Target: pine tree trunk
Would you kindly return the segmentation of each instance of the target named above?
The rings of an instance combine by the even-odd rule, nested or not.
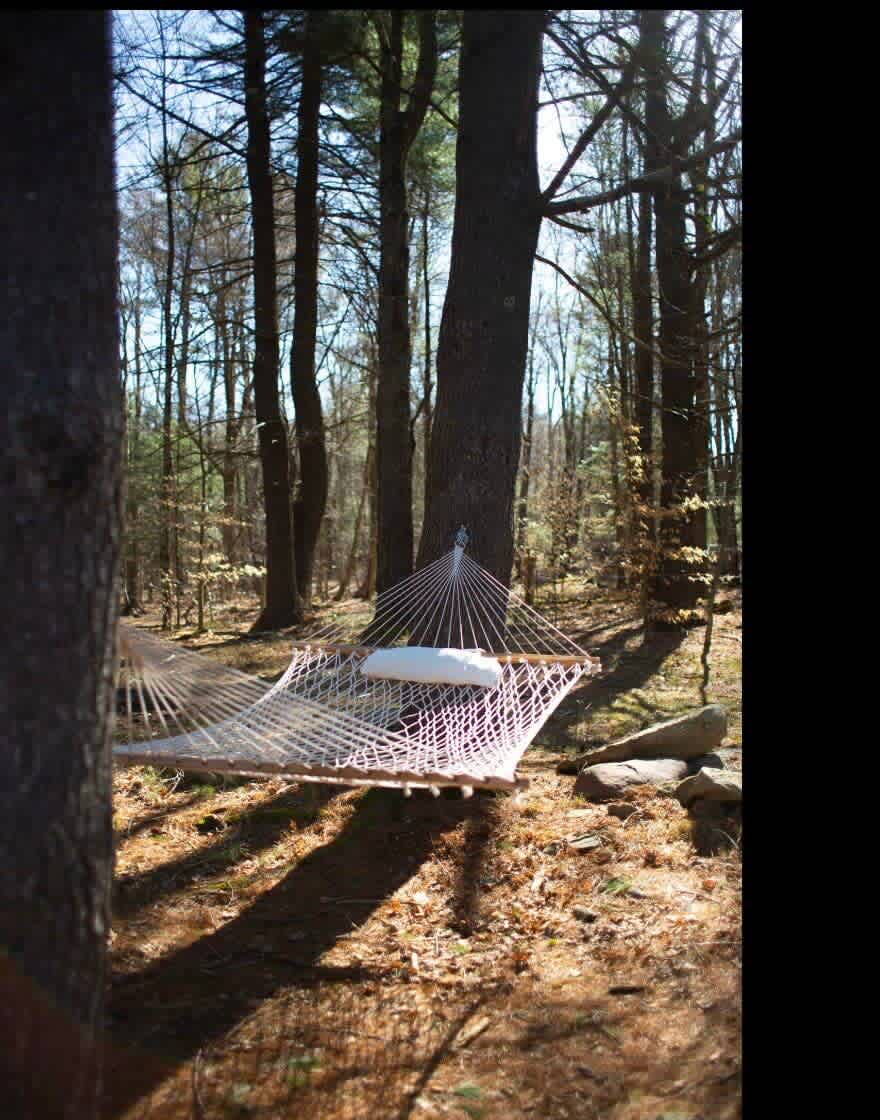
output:
[[[513,553],[513,511],[521,435],[521,404],[528,344],[530,291],[533,264],[541,218],[536,151],[537,94],[545,13],[541,11],[468,10],[464,12],[460,72],[460,108],[456,158],[457,186],[449,279],[438,344],[438,384],[430,460],[431,486],[417,564],[421,568],[451,547],[457,529],[464,523],[471,535],[473,555],[504,584],[509,586]]]
[[[405,171],[408,152],[424,117],[436,64],[433,11],[420,14],[420,52],[418,72],[407,110],[401,111],[403,36],[403,10],[390,10],[390,26],[381,48],[380,166],[379,173],[380,251],[378,332],[379,374],[377,397],[377,558],[376,587],[380,593],[412,573],[414,537],[412,510],[412,448],[410,432],[410,372],[412,353],[409,301],[410,240]]]
[[[695,470],[694,487],[696,494],[704,501],[708,498],[709,488],[710,426],[710,399],[709,376],[710,348],[708,334],[706,301],[711,267],[703,263],[694,269],[691,276],[694,387],[693,450]],[[707,204],[708,166],[695,167],[690,174],[693,196],[694,252],[698,259],[707,251],[712,230],[712,225]],[[693,533],[696,546],[705,550],[708,545],[708,509],[704,506],[693,513]],[[708,120],[704,131],[695,133],[695,139],[701,138],[702,146],[710,147],[717,139],[713,120]],[[705,37],[706,12],[702,11],[699,16],[701,37]],[[693,79],[695,89],[700,87],[701,74],[695,73]],[[704,52],[699,51],[697,56],[702,57]]]
[[[237,518],[238,467],[236,453],[236,446],[242,421],[236,415],[236,384],[235,367],[228,329],[226,297],[222,287],[226,282],[225,269],[220,279],[221,289],[218,296],[216,329],[219,333],[220,340],[225,412],[224,439],[221,470],[223,494],[223,511],[224,521],[221,528],[224,554],[228,562],[235,563],[239,558],[238,542],[239,530],[235,523]]]
[[[379,375],[377,398],[377,588],[380,593],[411,573],[413,556],[412,488],[412,459],[409,435],[411,340],[409,317],[409,247],[405,168],[404,121],[400,108],[402,57],[402,10],[390,12],[391,26],[390,42],[382,53],[380,140],[380,248],[378,335]]]
[[[281,414],[278,387],[279,365],[279,345],[277,321],[276,255],[269,123],[266,100],[264,28],[262,10],[244,9],[245,46],[245,99],[248,131],[247,174],[251,197],[253,234],[255,355],[253,360],[254,398],[262,473],[266,529],[266,603],[253,627],[255,631],[288,627],[302,620],[302,611],[296,588],[293,540],[293,526],[287,427]]]
[[[175,483],[173,498],[173,551],[175,571],[175,606],[177,627],[181,627],[182,597],[188,577],[185,565],[184,549],[181,539],[186,521],[181,508],[181,481],[184,477],[183,464],[183,444],[181,436],[187,429],[187,372],[189,361],[189,345],[191,322],[191,291],[192,283],[190,263],[192,246],[188,246],[185,253],[181,280],[180,303],[177,317],[181,327],[181,338],[177,363],[177,435],[174,471]]]
[[[109,18],[105,11],[19,10],[0,19],[7,55],[1,80],[4,145],[0,154],[0,241],[6,276],[0,295],[0,347],[5,391],[0,420],[0,553],[4,582],[0,685],[3,737],[0,768],[0,1077],[3,1120],[51,1117],[87,1120],[97,1116],[100,1093],[100,1057],[112,864],[110,724],[122,507],[121,478],[123,419],[117,320],[117,224],[114,185]]]
[[[354,597],[366,599],[372,598],[376,589],[376,568],[378,525],[376,452],[374,441],[371,437],[367,450],[365,469],[365,476],[367,480],[367,501],[368,527],[365,571]],[[378,375],[376,350],[371,346],[369,354],[368,388],[369,410],[368,430],[372,435],[376,430],[375,418]]]
[[[620,400],[617,407],[609,412],[609,450],[611,491],[613,520],[614,546],[610,573],[611,586],[616,589],[620,587],[622,573],[620,560],[624,545],[624,526],[625,522],[623,473],[620,450]],[[609,331],[607,360],[608,366],[608,385],[614,384],[616,362],[612,335]]]
[[[355,563],[360,540],[361,528],[369,485],[369,471],[370,465],[368,456],[364,469],[363,483],[355,517],[352,539],[345,566],[340,576],[338,589],[334,597],[335,602],[346,597],[353,576]]]
[[[174,514],[176,483],[174,472],[173,434],[174,325],[172,316],[174,261],[176,248],[173,203],[173,188],[167,132],[167,118],[163,112],[163,186],[165,194],[166,230],[167,238],[165,280],[162,295],[162,311],[164,354],[163,403],[162,414],[162,472],[160,489],[159,534],[159,564],[161,584],[162,629],[170,629],[172,624],[173,588],[175,571],[174,556]]]
[[[663,550],[655,597],[669,613],[693,609],[700,594],[700,585],[690,579],[693,568],[682,556],[681,549],[697,545],[693,517],[682,510],[682,504],[695,493],[697,466],[695,454],[692,297],[686,239],[686,196],[679,174],[654,192],[656,263],[658,273],[663,437],[662,458],[661,504],[667,515],[662,523]],[[659,145],[659,158],[665,165],[676,152],[666,86],[668,77],[666,10],[640,10],[641,46],[644,52],[648,80],[646,92],[646,128]]]
[[[375,445],[370,443],[367,450],[365,473],[367,481],[367,509],[369,513],[365,570],[355,597],[370,600],[376,592],[377,526],[378,522],[376,493],[377,487]]]
[[[531,481],[531,462],[535,407],[535,399],[536,381],[534,363],[534,346],[531,347],[528,359],[528,375],[526,389],[526,421],[521,450],[520,480],[518,500],[515,551],[517,574],[522,579],[526,548],[529,494]]]
[[[422,273],[424,308],[424,322],[425,346],[422,383],[423,387],[423,409],[422,413],[424,476],[423,501],[423,512],[431,484],[429,467],[433,410],[433,357],[431,331],[429,248],[430,186],[426,187],[422,217]]]
[[[654,356],[647,347],[653,347],[653,326],[651,260],[652,222],[652,197],[646,192],[639,194],[636,257],[636,267],[633,277],[633,335],[645,345],[636,347],[634,358],[635,396],[634,421],[638,428],[638,440],[643,469],[639,498],[643,506],[651,506],[653,499],[652,443],[654,379]],[[650,170],[645,162],[644,173]]]
[[[124,570],[125,599],[123,613],[133,615],[141,613],[141,574],[139,530],[139,505],[134,477],[134,469],[138,461],[141,415],[142,343],[141,271],[138,265],[134,313],[134,367],[135,373],[132,416],[128,427],[128,461],[129,465],[125,523],[126,539]]]
[[[322,85],[319,37],[322,15],[319,10],[307,10],[305,16],[301,90],[298,114],[297,169],[295,192],[295,222],[296,248],[294,272],[294,319],[291,355],[291,379],[300,467],[300,506],[297,519],[298,546],[302,562],[297,564],[298,593],[306,606],[310,605],[315,551],[327,500],[328,472],[322,405],[316,380],[315,360],[318,308],[319,229],[317,196],[318,182],[318,132]]]

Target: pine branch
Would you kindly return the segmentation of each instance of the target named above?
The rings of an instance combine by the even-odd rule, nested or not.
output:
[[[551,217],[555,215],[587,211],[604,204],[614,202],[631,194],[655,191],[669,184],[680,174],[736,146],[742,140],[742,131],[740,127],[731,135],[685,158],[676,157],[666,166],[643,176],[639,176],[612,189],[593,195],[582,196],[559,202],[551,202],[544,207],[545,216]]]

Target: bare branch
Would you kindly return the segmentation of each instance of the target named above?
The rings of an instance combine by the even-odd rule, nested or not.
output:
[[[621,334],[638,347],[649,352],[657,358],[662,361],[662,355],[658,349],[622,329],[618,323],[595,296],[585,288],[557,263],[536,253],[535,260],[548,265],[555,270],[577,291],[586,298],[599,313],[613,332]]]
[[[561,214],[587,211],[605,203],[614,202],[631,194],[653,191],[669,183],[679,174],[735,146],[742,138],[742,129],[738,128],[732,135],[713,144],[686,158],[676,157],[665,167],[631,180],[607,191],[595,195],[583,196],[559,202],[551,202],[544,207],[544,214],[549,217]]]
[[[583,226],[560,217],[556,215],[547,215],[549,220],[560,226],[567,228],[582,234],[591,234],[595,232],[595,227],[591,227]]]
[[[153,109],[176,121],[187,129],[200,134],[208,140],[216,143],[238,157],[243,159],[245,155],[244,149],[239,148],[230,143],[225,137],[239,127],[245,121],[244,117],[239,118],[220,135],[211,133],[188,119],[178,114],[168,107],[155,102],[142,91],[135,88],[123,76],[118,76],[118,81],[135,97]]]
[[[608,96],[604,104],[578,139],[565,161],[541,196],[542,203],[545,205],[551,201],[575,164],[609,118],[614,108],[620,105],[622,99],[632,87],[635,71],[635,60],[633,56],[628,63],[620,80]]]

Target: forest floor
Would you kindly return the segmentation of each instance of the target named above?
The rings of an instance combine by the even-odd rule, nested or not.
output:
[[[116,866],[108,1025],[112,1048],[106,1117],[178,1118],[372,1117],[652,1120],[732,1120],[740,1116],[741,830],[710,851],[696,844],[695,822],[669,793],[644,786],[627,797],[639,810],[620,821],[604,805],[573,798],[574,777],[556,774],[556,764],[589,746],[708,703],[721,703],[728,713],[727,766],[740,768],[741,613],[737,591],[724,594],[733,609],[716,616],[706,696],[700,692],[703,629],[647,638],[634,606],[623,594],[570,583],[563,598],[543,588],[537,608],[603,662],[604,674],[576,689],[549,721],[519,767],[532,783],[517,806],[509,796],[442,796],[265,781],[215,780],[141,767],[115,773]],[[272,680],[286,667],[293,631],[257,638],[245,636],[255,605],[241,603],[216,613],[210,634],[177,631],[175,641]],[[365,609],[355,600],[317,608],[318,618]],[[585,832],[599,835],[601,846],[582,852],[566,841]],[[147,614],[137,624],[157,629],[157,619]]]

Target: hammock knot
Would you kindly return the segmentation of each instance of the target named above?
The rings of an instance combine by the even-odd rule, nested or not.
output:
[[[469,535],[466,528],[463,524],[459,529],[456,535],[452,563],[452,569],[451,573],[453,578],[457,577],[458,575],[462,557],[469,540]]]

